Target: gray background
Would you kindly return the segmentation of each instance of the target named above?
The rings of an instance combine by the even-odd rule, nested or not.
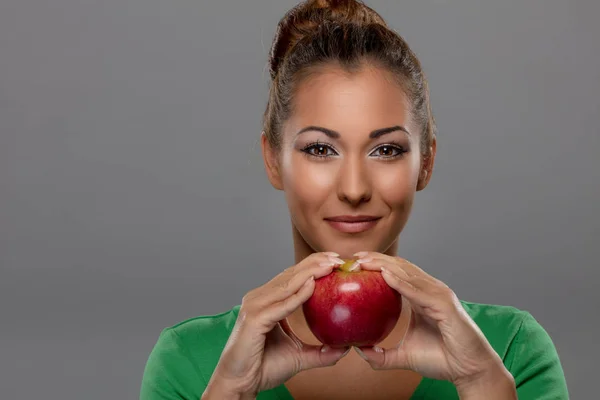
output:
[[[293,263],[290,227],[283,195],[271,188],[264,174],[258,140],[268,89],[267,54],[277,22],[296,1],[21,0],[0,1],[0,397],[4,399],[136,399],[146,359],[162,329],[192,316],[222,312],[239,303],[242,295]],[[417,195],[412,215],[402,236],[399,254],[449,284],[464,300],[513,305],[531,312],[551,334],[561,356],[572,398],[590,398],[596,385],[598,323],[599,191],[600,183],[598,114],[600,86],[600,2],[594,0],[414,1],[368,1],[406,39],[419,56],[430,79],[433,109],[439,126],[438,158],[429,188]]]

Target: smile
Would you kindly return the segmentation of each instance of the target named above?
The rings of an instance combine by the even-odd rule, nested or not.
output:
[[[374,218],[357,221],[345,220],[343,218],[335,219],[325,219],[326,222],[335,229],[341,232],[346,233],[360,233],[368,230],[372,228],[377,224],[381,217],[372,217]]]

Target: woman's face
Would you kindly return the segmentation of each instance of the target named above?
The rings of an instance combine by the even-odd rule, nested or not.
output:
[[[387,71],[369,67],[354,75],[348,75],[337,69],[331,67],[301,83],[294,99],[293,115],[286,121],[282,133],[282,144],[280,152],[274,154],[263,141],[274,169],[267,168],[270,180],[275,187],[284,191],[294,227],[312,251],[334,251],[346,258],[351,258],[354,253],[362,250],[384,252],[394,244],[408,219],[419,180],[421,165],[418,128],[411,121],[408,101],[402,89],[395,83]],[[331,218],[359,215],[378,218],[375,222],[364,224],[336,224]]]

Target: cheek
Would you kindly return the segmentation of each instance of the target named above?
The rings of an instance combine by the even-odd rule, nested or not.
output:
[[[404,163],[390,168],[378,168],[376,172],[370,175],[374,186],[373,189],[378,192],[384,201],[391,205],[401,205],[411,201],[416,189],[418,174],[418,159],[416,168],[413,162]]]
[[[335,182],[336,173],[330,165],[329,166],[316,162],[308,162],[302,158],[302,155],[288,157],[284,165],[282,178],[287,196],[289,201],[305,207],[318,206],[324,202],[331,190]]]

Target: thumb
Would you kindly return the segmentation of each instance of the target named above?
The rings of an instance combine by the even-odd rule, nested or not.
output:
[[[386,349],[376,346],[355,347],[356,352],[376,370],[397,369],[412,369],[409,360],[414,357],[409,356],[405,342],[406,338],[413,333],[418,321],[418,315],[414,310],[408,301],[403,301],[403,311],[406,306],[410,312],[410,317],[407,329],[403,337],[397,345],[390,349]]]
[[[408,369],[409,367],[407,357],[403,347],[396,347],[389,349],[384,349],[378,346],[374,346],[370,347],[355,347],[356,352],[366,361],[369,363],[372,368],[376,370],[399,369]]]
[[[309,345],[300,340],[291,328],[286,318],[278,322],[284,332],[299,346],[299,352],[300,370],[304,370],[335,365],[337,362],[349,352],[350,347],[332,348],[326,345]]]
[[[326,345],[319,346],[315,345],[305,345],[299,354],[302,366],[302,370],[330,366],[334,365],[350,351],[350,347],[338,348],[332,348]]]

